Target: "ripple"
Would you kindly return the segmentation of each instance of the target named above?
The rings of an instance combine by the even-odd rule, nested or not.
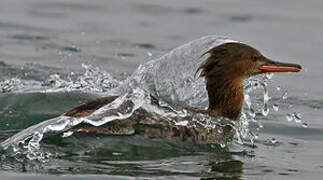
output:
[[[48,40],[49,38],[49,37],[37,35],[23,34],[16,34],[11,36],[12,39],[23,40],[32,40],[30,41],[35,40],[33,41]]]
[[[204,13],[204,10],[199,8],[189,7],[187,9],[186,7],[183,11],[184,13],[189,14],[195,14],[193,15],[197,14],[201,14]]]
[[[122,52],[124,53],[117,53],[117,56],[124,57],[135,57],[136,55],[137,54]]]
[[[61,48],[63,51],[78,52],[76,53],[81,52],[81,49],[78,47],[74,45],[70,45],[72,46],[65,46]]]
[[[241,14],[243,15],[232,15],[229,17],[230,21],[237,22],[249,22],[253,20],[255,18],[251,15],[244,14],[246,15]]]
[[[156,49],[156,46],[152,44],[148,43],[135,43],[132,45],[139,48],[148,49]]]

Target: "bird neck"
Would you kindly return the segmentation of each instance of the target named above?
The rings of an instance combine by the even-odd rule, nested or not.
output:
[[[217,75],[210,77],[206,77],[206,88],[208,92],[209,102],[209,106],[208,110],[212,113],[213,112],[225,117],[235,120],[239,120],[243,103],[243,97],[244,99],[243,90],[243,78],[239,77],[235,77],[231,74],[223,75],[222,73],[221,76]]]

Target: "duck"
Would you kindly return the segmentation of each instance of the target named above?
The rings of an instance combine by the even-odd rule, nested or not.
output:
[[[239,122],[244,100],[243,80],[252,76],[266,73],[281,72],[299,72],[303,68],[298,64],[280,62],[272,60],[264,56],[256,49],[246,44],[238,42],[227,42],[212,48],[201,56],[209,55],[196,70],[195,76],[199,78],[204,78],[208,97],[209,105],[207,109],[201,109],[193,107],[184,106],[179,108],[184,109],[192,113],[198,113],[207,115],[215,121],[222,117],[232,122]],[[186,141],[200,143],[225,143],[232,140],[236,130],[228,123],[220,123],[219,127],[209,129],[199,124],[192,126],[179,126],[163,118],[148,112],[144,108],[139,108],[133,113],[131,117],[120,120],[112,121],[98,127],[87,124],[81,124],[71,129],[74,132],[101,134],[112,136],[141,136],[153,139],[157,138],[178,139],[182,141]],[[110,96],[93,100],[72,109],[64,114],[65,116],[76,117],[87,117],[100,108],[116,100],[119,96]],[[193,117],[185,117],[186,121],[192,121]]]

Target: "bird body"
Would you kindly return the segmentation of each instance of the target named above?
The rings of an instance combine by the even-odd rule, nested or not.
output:
[[[254,75],[270,72],[297,72],[301,70],[301,66],[297,64],[282,63],[270,60],[265,57],[257,50],[245,44],[234,42],[230,42],[215,47],[206,52],[209,56],[196,71],[200,72],[199,77],[204,77],[206,82],[206,88],[209,100],[209,105],[208,109],[200,109],[192,107],[181,107],[189,111],[195,113],[206,114],[214,118],[223,117],[228,118],[232,121],[239,121],[244,98],[243,85],[244,79]],[[216,129],[206,129],[200,125],[193,127],[177,126],[171,122],[147,112],[144,108],[140,108],[135,111],[131,117],[121,120],[111,122],[99,127],[95,127],[83,124],[73,128],[73,131],[84,131],[94,133],[112,135],[140,135],[149,138],[178,138],[185,141],[204,142],[208,143],[211,142],[220,143],[230,141],[234,134],[234,130],[228,125],[224,125],[221,132]],[[88,116],[98,109],[114,101],[118,96],[111,96],[98,99],[87,103],[73,109],[64,114],[67,116],[78,117]],[[186,117],[186,121],[192,121],[192,117]]]

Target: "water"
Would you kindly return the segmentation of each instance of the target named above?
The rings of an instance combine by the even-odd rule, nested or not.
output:
[[[130,179],[135,178],[158,179],[198,179],[202,177],[234,177],[244,179],[318,179],[323,173],[323,161],[321,157],[322,141],[322,124],[321,119],[323,103],[320,84],[322,63],[320,64],[322,43],[321,33],[323,18],[321,12],[322,3],[318,1],[309,1],[305,4],[301,1],[270,2],[266,1],[205,1],[201,2],[179,1],[172,2],[160,1],[149,2],[145,1],[93,1],[89,2],[45,1],[34,0],[30,1],[3,1],[0,7],[0,25],[2,29],[0,33],[1,86],[0,117],[1,143],[19,131],[39,123],[43,123],[38,130],[30,130],[34,137],[17,147],[16,153],[11,149],[0,152],[2,179]],[[212,44],[190,48],[175,56],[167,53],[172,49],[207,34],[218,34],[250,44],[272,59],[300,63],[305,68],[302,73],[280,74],[273,77],[258,77],[245,82],[246,91],[244,113],[240,124],[235,125],[241,130],[234,141],[223,148],[162,140],[152,141],[137,137],[113,138],[65,131],[66,126],[72,126],[78,123],[85,122],[99,125],[121,116],[104,119],[99,112],[89,119],[64,119],[61,114],[81,103],[101,96],[124,93],[124,99],[119,99],[113,108],[128,99],[139,102],[129,109],[118,109],[122,118],[140,105],[162,114],[166,113],[171,121],[173,116],[182,117],[187,112],[179,111],[169,113],[150,105],[147,92],[157,94],[163,106],[174,107],[182,102],[200,107],[207,107],[202,79],[195,81],[189,77],[202,59],[195,58]],[[149,63],[137,69],[139,65],[164,55],[178,58],[174,63],[170,60],[149,68]],[[147,86],[143,88],[134,83],[129,87],[134,87],[131,92],[121,84],[128,84],[129,77],[141,77],[146,74],[144,81]],[[181,59],[193,59],[181,69],[175,63],[182,63]],[[178,125],[188,125],[178,117]],[[47,126],[46,134],[38,133]],[[266,80],[266,84],[260,84],[259,79]],[[179,79],[173,78],[179,74]]]

